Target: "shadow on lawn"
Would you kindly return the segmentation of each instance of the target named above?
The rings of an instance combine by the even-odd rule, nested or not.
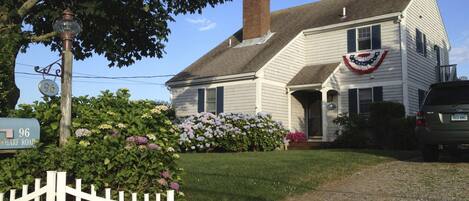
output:
[[[392,158],[396,160],[402,161],[413,162],[419,162],[423,163],[423,160],[421,156],[421,152],[417,150],[411,151],[405,151],[385,150],[381,150],[361,149],[327,149],[333,151],[342,152],[346,151],[364,154],[369,154],[379,156]],[[469,163],[469,150],[462,152],[461,156],[457,157],[452,156],[447,152],[443,150],[440,154],[440,158],[439,163]]]

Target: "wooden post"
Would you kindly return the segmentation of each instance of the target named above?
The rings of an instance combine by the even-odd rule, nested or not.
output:
[[[111,200],[111,189],[110,188],[106,188],[105,191],[105,197],[107,200]]]
[[[46,201],[55,201],[55,199],[56,191],[55,193],[56,187],[56,172],[54,171],[48,171],[47,174],[47,182],[46,189],[47,187],[46,197]]]
[[[37,178],[35,180],[35,188],[34,186],[35,191],[39,191],[41,187],[41,179]],[[34,201],[40,201],[40,196],[38,196],[34,198]],[[1,201],[1,198],[0,200]]]
[[[73,55],[71,50],[64,50],[63,53],[62,75],[61,88],[61,113],[62,117],[60,123],[60,145],[64,145],[67,141],[67,140],[71,135],[71,127],[72,121],[71,117],[72,103],[72,71]]]
[[[22,197],[25,197],[28,193],[28,185],[23,185],[22,188]]]
[[[0,201],[3,201],[4,197],[4,193],[0,193]]]
[[[16,198],[16,189],[11,189],[10,192],[10,201],[14,201]]]
[[[149,201],[149,194],[144,194],[144,201]]]
[[[56,195],[57,201],[66,201],[66,172],[58,172],[57,175],[57,191]]]
[[[156,201],[161,201],[161,194],[160,193],[156,193]]]
[[[137,193],[133,193],[131,194],[132,196],[132,201],[137,201]]]
[[[76,179],[76,183],[75,188],[78,192],[81,192],[82,188],[82,180],[80,179]],[[81,201],[81,198],[77,196],[76,195],[76,199],[74,200],[78,201]]]
[[[119,191],[119,195],[118,198],[119,196],[118,200],[120,201],[124,201],[124,191]]]
[[[167,201],[174,201],[175,200],[174,195],[175,197],[175,193],[174,190],[170,190],[168,191],[167,192]]]
[[[95,187],[94,185],[91,185],[91,194],[92,196],[96,196],[96,192]]]

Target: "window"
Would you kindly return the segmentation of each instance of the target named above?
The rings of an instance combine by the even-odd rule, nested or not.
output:
[[[361,50],[367,50],[372,49],[371,31],[371,27],[366,27],[362,28],[359,28],[357,34],[358,48],[359,52]]]
[[[370,109],[370,104],[373,103],[373,92],[372,88],[368,88],[366,89],[359,89],[358,100],[359,98],[359,106],[358,108],[359,114],[368,114]]]
[[[206,112],[212,113],[216,114],[217,112],[217,97],[216,88],[211,88],[213,89],[207,89],[206,92],[206,104],[205,102],[206,108]]]
[[[417,52],[421,54],[426,57],[427,55],[427,47],[426,35],[422,33],[418,28],[416,31],[416,48]]]
[[[378,86],[378,87],[369,88],[357,89],[349,89],[349,112],[350,114],[354,114],[367,115],[370,111],[370,107],[371,103],[378,102],[382,102],[383,100],[383,87]]]

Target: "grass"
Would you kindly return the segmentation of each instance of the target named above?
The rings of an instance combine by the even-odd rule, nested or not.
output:
[[[281,200],[289,195],[296,195],[313,190],[320,185],[330,181],[342,178],[364,168],[400,158],[407,158],[414,154],[410,152],[400,152],[365,150],[315,150],[313,151],[290,151],[284,152],[250,153],[208,154],[182,154],[179,164],[185,171],[183,178],[184,184],[183,189],[189,201],[232,200],[254,201],[273,200]]]

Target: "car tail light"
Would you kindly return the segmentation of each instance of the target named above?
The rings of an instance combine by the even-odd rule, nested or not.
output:
[[[426,125],[425,116],[424,117],[425,113],[423,112],[418,112],[416,118],[416,126],[423,127],[427,126]]]

